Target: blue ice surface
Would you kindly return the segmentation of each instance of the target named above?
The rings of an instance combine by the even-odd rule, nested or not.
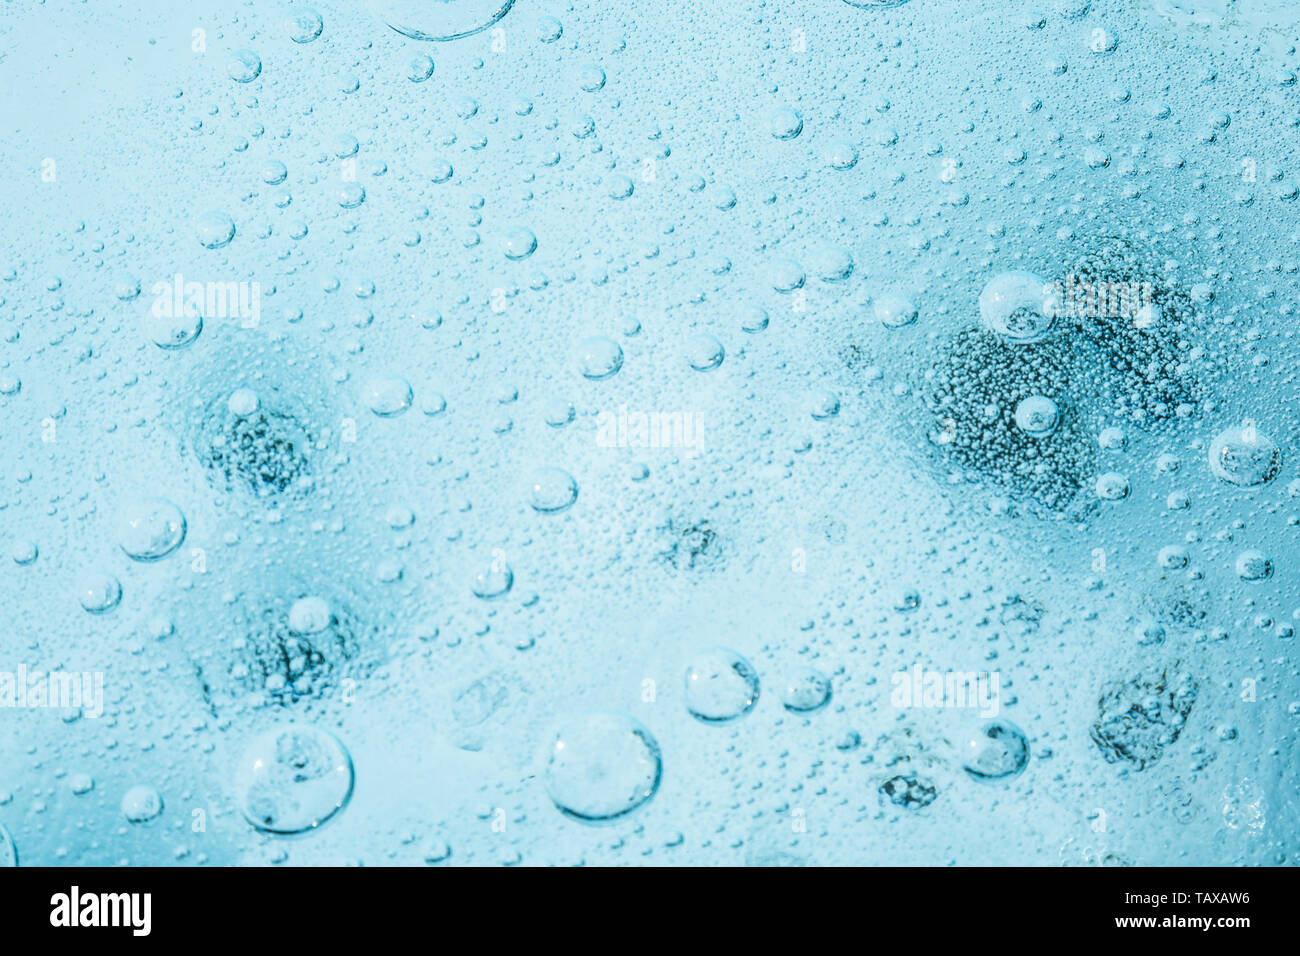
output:
[[[0,210],[0,610],[0,862],[42,865],[1292,864],[1300,853],[1297,787],[1300,287],[1300,15],[1289,0],[1060,0],[659,4],[481,0],[282,3],[0,2]]]

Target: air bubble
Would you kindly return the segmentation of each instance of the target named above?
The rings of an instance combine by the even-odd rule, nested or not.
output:
[[[1221,480],[1244,487],[1262,485],[1274,479],[1282,468],[1281,450],[1273,440],[1250,425],[1227,427],[1215,437],[1209,448],[1209,466],[1212,473]]]
[[[248,83],[258,78],[262,71],[262,62],[260,58],[254,51],[247,49],[240,49],[231,54],[227,62],[227,69],[230,77],[238,83]]]
[[[737,652],[721,647],[712,647],[697,653],[686,669],[685,696],[688,711],[699,720],[714,723],[735,720],[749,713],[756,704],[759,694],[759,678],[752,665]]]
[[[529,504],[536,511],[543,514],[555,514],[566,510],[574,504],[578,496],[578,486],[573,477],[564,470],[554,467],[546,467],[536,472],[530,482],[529,495]]]
[[[118,538],[120,547],[131,559],[142,562],[151,562],[159,560],[176,550],[184,540],[186,533],[186,521],[180,509],[168,499],[155,497],[136,502],[125,509],[120,520]]]
[[[1039,277],[1025,272],[1008,272],[997,275],[987,283],[979,299],[980,315],[986,327],[1009,343],[1024,344],[1039,341],[1051,331],[1054,322],[1061,309],[1060,299],[1055,289]]]
[[[963,768],[973,779],[983,782],[991,782],[1009,779],[1022,773],[1029,761],[1029,748],[1024,732],[1008,721],[998,719],[986,722],[971,731],[964,740],[960,750]]]
[[[318,828],[344,808],[351,797],[354,781],[352,761],[343,744],[331,734],[310,725],[289,725],[262,733],[250,743],[240,758],[235,779],[235,798],[246,820],[259,831],[275,834],[298,834]]]
[[[605,823],[625,816],[652,798],[658,790],[662,774],[662,760],[659,745],[648,729],[635,719],[621,713],[594,713],[567,719],[554,733],[545,770],[545,784],[548,795],[558,809],[569,818],[588,824]]]

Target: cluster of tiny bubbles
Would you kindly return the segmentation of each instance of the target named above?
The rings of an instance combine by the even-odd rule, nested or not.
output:
[[[552,735],[544,775],[546,792],[556,807],[568,818],[587,824],[607,823],[624,816],[651,799],[658,790],[662,776],[662,759],[659,744],[647,728],[629,715],[615,712],[598,712],[571,717],[561,722]]]
[[[431,3],[426,0],[368,0],[373,13],[395,31],[413,39],[425,41],[450,41],[473,35],[487,29],[506,15],[514,4],[514,0],[459,0]]]
[[[979,310],[984,326],[1010,343],[1027,344],[1041,340],[1050,332],[1061,307],[1056,291],[1045,280],[1026,272],[1004,272],[989,280],[979,298]]]
[[[924,808],[934,802],[938,795],[938,789],[933,783],[914,774],[901,774],[889,778],[880,785],[879,792],[881,798],[908,811],[916,811]]]
[[[712,723],[731,721],[743,717],[753,709],[759,697],[759,678],[752,664],[739,653],[724,647],[711,647],[699,651],[688,663],[685,676],[685,700],[688,711],[699,720]]]
[[[900,6],[909,1],[907,0],[844,0],[851,6],[865,9],[882,8]]]
[[[796,669],[787,678],[780,698],[784,708],[794,713],[811,713],[822,709],[830,702],[832,691],[831,681],[825,674],[814,668],[805,666]]]
[[[147,785],[138,785],[127,790],[121,801],[120,808],[123,815],[131,823],[145,823],[158,817],[163,812],[164,804],[162,796],[154,787]]]
[[[142,562],[157,561],[176,550],[182,543],[186,534],[186,521],[179,507],[165,498],[155,497],[133,503],[125,508],[120,516],[118,538],[120,547],[131,559]]]
[[[275,834],[298,834],[318,828],[344,808],[350,799],[354,783],[354,770],[350,756],[342,743],[330,733],[310,725],[291,724],[266,731],[252,740],[240,758],[235,777],[235,794],[238,805],[246,820],[259,831]]]
[[[567,472],[557,467],[544,467],[535,472],[530,482],[528,498],[530,506],[536,511],[543,514],[553,514],[565,511],[576,502],[578,495],[578,487],[574,478]]]
[[[1001,719],[993,719],[970,728],[962,739],[961,756],[963,769],[974,779],[981,782],[991,782],[1009,779],[1018,775],[1026,768],[1029,758],[1029,746],[1025,735],[1014,723]]]
[[[875,319],[887,328],[896,329],[912,324],[918,319],[918,309],[910,299],[894,294],[884,294],[874,298],[872,307]]]
[[[1268,436],[1260,432],[1251,424],[1231,426],[1218,433],[1209,446],[1209,467],[1214,476],[1223,481],[1240,486],[1255,486],[1268,483],[1278,475],[1282,466],[1282,455],[1279,446]]]
[[[377,416],[383,418],[391,418],[400,415],[409,409],[413,402],[413,391],[411,385],[402,377],[389,375],[373,378],[366,383],[362,396],[363,403]]]
[[[577,362],[578,368],[583,377],[592,380],[603,380],[616,374],[622,367],[624,358],[622,348],[613,340],[603,336],[593,336],[580,341],[577,351]]]
[[[93,571],[82,575],[77,584],[77,594],[82,607],[91,614],[105,614],[118,607],[122,596],[121,584],[116,577],[106,572]]]

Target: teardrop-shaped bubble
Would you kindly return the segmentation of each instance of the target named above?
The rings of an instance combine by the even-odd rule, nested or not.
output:
[[[749,713],[756,704],[759,694],[759,681],[757,673],[748,660],[735,651],[722,647],[711,647],[698,652],[687,666],[685,678],[685,697],[688,710],[695,717],[706,722],[723,722],[737,719]]]
[[[1212,473],[1221,480],[1244,487],[1262,485],[1274,479],[1282,468],[1282,456],[1280,448],[1271,438],[1260,432],[1251,424],[1230,426],[1219,433],[1212,442],[1209,451],[1209,466]]]
[[[563,721],[552,737],[545,772],[545,784],[548,795],[559,810],[571,819],[590,824],[604,823],[623,817],[653,797],[659,787],[662,774],[662,759],[658,743],[646,727],[628,715],[610,711],[576,716]]]
[[[243,815],[257,830],[277,834],[295,834],[318,828],[346,806],[353,791],[354,773],[351,757],[341,742],[332,735],[311,725],[292,724],[270,730],[254,738],[241,757],[236,771],[235,796]]]
[[[551,514],[561,512],[573,505],[578,496],[578,487],[576,481],[568,472],[556,467],[546,467],[536,471],[531,479],[529,489],[529,503],[534,510],[544,514]]]
[[[394,30],[413,39],[428,41],[448,41],[463,38],[485,30],[503,17],[513,6],[514,0],[370,0],[370,8],[377,17]]]
[[[1009,779],[1021,773],[1029,761],[1029,747],[1025,734],[1015,725],[1003,719],[993,719],[971,728],[963,740],[960,755],[965,770],[974,779],[984,782]]]

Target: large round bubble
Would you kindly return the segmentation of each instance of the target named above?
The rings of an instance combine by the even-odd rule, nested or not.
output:
[[[650,799],[658,789],[662,772],[662,763],[659,745],[648,729],[629,715],[605,712],[582,715],[568,719],[556,731],[551,743],[545,771],[545,786],[551,799],[566,816],[585,823],[603,823],[622,817]]]
[[[1226,428],[1215,437],[1209,449],[1209,466],[1212,473],[1221,480],[1240,486],[1253,486],[1265,484],[1277,476],[1282,466],[1281,450],[1271,438],[1261,433],[1251,424]]]
[[[277,834],[295,834],[317,828],[338,813],[350,800],[355,775],[350,757],[342,743],[329,733],[309,725],[288,725],[263,733],[249,744],[239,762],[236,778],[236,799],[245,817],[257,830]]]

